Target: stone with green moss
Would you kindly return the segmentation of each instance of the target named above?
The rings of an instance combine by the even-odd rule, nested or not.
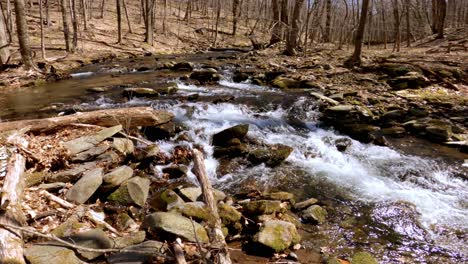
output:
[[[266,199],[273,200],[288,201],[294,203],[294,194],[287,192],[279,191],[281,192],[277,192],[267,193],[262,196]]]
[[[132,203],[132,198],[131,198],[126,185],[121,185],[121,186],[107,197],[108,200],[121,205],[128,205]]]
[[[293,148],[282,144],[274,144],[276,145],[271,145],[266,148],[258,148],[252,151],[248,154],[247,158],[253,165],[257,165],[263,163],[270,167],[274,167],[279,165],[286,159],[287,159],[293,150]]]
[[[244,212],[250,215],[261,215],[286,212],[287,208],[285,204],[281,203],[281,201],[265,200],[258,200],[256,201],[251,201],[243,205],[243,208]]]
[[[240,221],[242,214],[232,206],[224,203],[220,203],[218,206],[218,212],[223,224],[226,225],[230,225],[235,224],[235,223]]]
[[[283,251],[291,246],[300,242],[301,238],[297,231],[296,227],[291,223],[285,221],[277,220],[265,221],[259,232],[255,236],[253,240],[268,247],[277,252]]]
[[[196,220],[206,221],[210,219],[210,214],[206,206],[203,202],[189,202],[187,203],[180,204],[173,206],[172,210],[180,213],[185,216],[190,217]]]
[[[323,208],[317,205],[313,205],[309,207],[306,210],[302,211],[301,216],[305,221],[310,222],[315,222],[319,224],[321,224],[325,223],[328,215],[327,211]]]
[[[369,253],[367,252],[359,252],[355,254],[354,254],[351,260],[351,264],[378,264],[377,260]]]

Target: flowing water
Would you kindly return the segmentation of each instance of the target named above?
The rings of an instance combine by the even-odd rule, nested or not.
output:
[[[216,85],[204,86],[186,84],[179,80],[180,75],[168,72],[129,73],[111,77],[112,67],[106,72],[95,74],[96,70],[75,75],[74,79],[57,82],[30,90],[6,94],[0,101],[2,105],[2,119],[16,119],[49,115],[55,111],[75,109],[79,110],[147,105],[174,113],[177,121],[183,124],[188,130],[184,132],[189,140],[159,141],[161,150],[169,152],[177,145],[201,145],[208,155],[206,164],[209,175],[218,187],[234,193],[240,190],[254,186],[263,190],[280,190],[293,192],[299,200],[312,197],[317,197],[329,212],[329,221],[321,226],[305,226],[303,245],[307,248],[320,248],[325,252],[346,256],[357,250],[363,249],[371,251],[384,263],[460,263],[467,262],[468,185],[466,172],[461,166],[465,157],[461,154],[452,154],[444,158],[437,158],[437,150],[430,155],[409,154],[401,149],[362,144],[332,130],[321,127],[318,118],[320,114],[313,99],[300,92],[291,93],[247,83],[233,83],[230,78],[232,66],[222,66],[224,78]],[[220,173],[220,163],[212,156],[213,148],[210,144],[211,135],[236,124],[250,124],[248,138],[269,144],[281,143],[293,147],[294,151],[281,166],[272,168],[239,164],[227,172]],[[119,95],[123,87],[136,86],[155,87],[174,80],[179,88],[177,93],[150,100],[135,98],[128,101]],[[84,89],[96,86],[111,86],[111,90],[103,94],[87,94]],[[344,152],[338,151],[334,142],[344,138],[352,143]],[[197,93],[200,97],[193,103],[182,98]]]

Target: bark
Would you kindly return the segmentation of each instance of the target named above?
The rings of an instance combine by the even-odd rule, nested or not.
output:
[[[25,4],[24,0],[15,0],[14,2],[15,8],[15,12],[17,28],[18,42],[19,40],[20,50],[22,61],[26,69],[35,69],[32,58],[28,29],[26,18],[25,9]]]
[[[43,24],[44,26],[43,13],[43,4],[42,0],[39,0],[39,4],[40,22],[40,27],[41,49],[41,55],[43,60],[46,60],[46,55],[44,37],[44,31]]]
[[[101,12],[100,17],[101,19],[104,18],[105,4],[105,0],[102,0],[101,7]]]
[[[406,0],[406,35],[407,47],[410,47],[411,45],[411,32],[410,15],[410,4],[411,4],[410,0]]]
[[[280,17],[280,11],[278,1],[280,0],[272,0],[273,24],[274,23],[271,36],[269,45],[272,45],[281,41],[282,37],[281,36],[281,29],[282,27]]]
[[[22,232],[1,226],[4,224],[18,226],[23,226],[26,221],[26,217],[22,211],[21,205],[21,201],[25,185],[24,178],[24,173],[26,161],[25,157],[16,150],[11,156],[8,163],[7,172],[3,186],[0,207],[2,212],[0,214],[0,263],[17,263],[21,264],[25,262],[23,255],[23,249],[24,245],[23,241]],[[22,137],[16,133],[8,139],[9,142],[17,146],[27,148],[28,142]]]
[[[289,24],[288,4],[288,0],[281,0],[281,21],[282,35],[282,39],[286,40],[287,38],[287,33],[289,30],[290,25]],[[286,27],[286,31],[285,33],[285,29]]]
[[[398,52],[400,51],[401,35],[400,18],[399,11],[399,7],[398,0],[393,0],[393,4],[394,24],[394,33],[395,33],[394,37],[395,43],[394,41],[394,46],[393,51],[397,51]]]
[[[132,31],[131,24],[129,16],[127,7],[126,2],[126,0],[122,0],[122,2],[126,18],[128,27],[129,33],[133,33]]]
[[[233,9],[232,7],[233,22],[232,35],[235,36],[236,36],[237,31],[237,27],[239,12],[239,8],[240,0],[233,0]],[[276,0],[273,0],[273,2],[276,2]]]
[[[70,31],[68,22],[69,22],[67,6],[66,5],[66,0],[60,0],[61,9],[62,15],[63,25],[63,29],[65,44],[66,51],[69,52],[71,51],[70,42]]]
[[[194,162],[194,166],[193,171],[197,178],[201,186],[203,198],[212,217],[208,222],[208,232],[210,240],[212,247],[219,248],[218,255],[218,263],[224,264],[228,264],[232,263],[230,257],[229,252],[222,230],[221,220],[219,216],[217,206],[213,193],[213,189],[206,172],[203,155],[201,152],[196,149],[193,150]]]
[[[432,0],[432,18],[433,22],[432,25],[432,29],[434,34],[437,34],[437,38],[443,38],[446,14],[447,10],[447,5],[446,0]]]
[[[344,63],[346,67],[360,66],[361,64],[361,59],[362,47],[363,39],[367,17],[368,12],[369,0],[363,0],[362,7],[361,16],[359,22],[358,31],[357,29],[355,40],[355,48],[352,56]]]
[[[77,50],[78,44],[78,26],[76,6],[76,0],[70,0],[70,4],[71,8],[70,7],[71,16],[71,20],[73,28],[73,33],[72,48],[72,52],[74,52]]]
[[[87,7],[86,0],[81,0],[82,11],[84,27],[85,32],[87,29],[87,22],[88,18],[87,11]]]
[[[7,30],[6,20],[3,15],[3,12],[0,8],[0,67],[5,64],[8,63],[10,56],[9,44],[8,37],[8,28]]]
[[[304,4],[305,0],[296,0],[295,3],[293,11],[292,23],[291,27],[289,31],[288,38],[286,43],[286,47],[285,54],[290,56],[295,55],[297,54],[298,42],[298,35],[300,27],[300,17],[301,9]]]
[[[77,123],[82,124],[91,124],[105,127],[109,127],[121,124],[125,127],[150,126],[155,126],[169,122],[172,119],[173,115],[165,111],[152,110],[152,108],[144,107],[136,107],[132,108],[100,110],[91,112],[78,113],[72,115],[40,119],[25,120],[0,123],[0,132],[15,130],[22,128],[29,127],[28,131],[37,133],[38,132],[44,132],[53,131],[63,127]]]
[[[116,7],[117,17],[118,35],[118,39],[117,43],[121,43],[122,41],[122,24],[121,7],[121,0],[116,0]]]
[[[331,13],[332,5],[331,0],[326,0],[326,21],[324,34],[323,39],[324,42],[326,43],[330,42],[331,26]]]
[[[221,10],[221,1],[219,0],[217,2],[216,20],[215,29],[215,33],[214,37],[213,46],[215,46],[215,48],[217,44],[218,32],[219,23]]]
[[[154,42],[154,32],[153,34],[154,28],[154,22],[153,18],[154,14],[154,6],[155,0],[146,0],[145,17],[145,25],[146,29],[145,36],[145,41],[152,46],[153,46]]]

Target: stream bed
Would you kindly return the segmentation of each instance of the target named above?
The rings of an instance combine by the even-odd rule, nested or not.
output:
[[[381,263],[463,263],[468,261],[467,225],[468,221],[468,188],[466,171],[462,167],[465,154],[423,141],[395,142],[392,148],[360,143],[321,125],[318,119],[320,115],[316,101],[303,91],[287,92],[246,82],[237,84],[232,81],[233,65],[227,62],[217,67],[223,78],[214,85],[194,85],[183,81],[185,73],[166,70],[131,71],[127,69],[140,62],[127,60],[117,63],[90,66],[79,70],[73,78],[32,88],[25,88],[0,95],[0,117],[1,121],[50,116],[59,113],[66,114],[78,111],[147,105],[174,113],[176,121],[186,129],[170,139],[157,142],[163,151],[169,152],[176,146],[202,146],[207,154],[206,165],[209,175],[216,186],[232,194],[253,188],[265,191],[287,191],[293,193],[298,201],[312,197],[316,197],[328,212],[327,223],[317,226],[304,225],[302,245],[307,249],[333,255],[348,256],[359,250],[367,250],[377,257]],[[268,144],[279,143],[293,147],[294,151],[281,166],[271,168],[264,165],[251,166],[240,163],[223,164],[214,158],[211,136],[219,131],[238,124],[249,124],[248,138]],[[160,87],[174,82],[177,86],[177,93],[153,98],[137,98],[127,99],[121,95],[123,87]],[[104,93],[90,93],[85,90],[95,87],[110,87]],[[206,57],[190,57],[198,68],[206,61]],[[337,142],[345,142],[349,146],[343,151],[338,151]]]

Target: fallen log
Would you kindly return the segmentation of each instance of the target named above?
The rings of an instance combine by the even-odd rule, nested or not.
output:
[[[202,191],[202,195],[210,213],[211,217],[208,222],[208,233],[211,243],[211,247],[218,249],[217,254],[212,255],[219,260],[214,263],[226,264],[230,264],[232,263],[229,252],[222,229],[221,220],[219,216],[216,202],[214,198],[212,185],[207,176],[204,161],[203,154],[195,148],[193,151],[194,166],[193,171],[197,178],[200,183]]]
[[[7,170],[1,194],[0,207],[0,263],[26,263],[23,256],[24,244],[22,234],[20,231],[6,227],[7,225],[21,226],[26,223],[26,218],[21,207],[21,200],[25,185],[24,178],[24,174],[26,159],[19,151],[19,147],[27,148],[28,144],[25,138],[22,137],[20,133],[15,133],[7,138],[7,143],[14,147],[10,147],[11,155],[7,165]]]
[[[172,121],[173,115],[167,111],[155,110],[149,107],[134,107],[132,108],[110,109],[77,113],[72,115],[40,119],[24,120],[0,123],[0,132],[15,130],[27,127],[29,132],[38,133],[54,131],[60,128],[74,124],[88,124],[106,127],[116,126],[120,124],[125,128],[129,128],[141,126],[156,126]]]

